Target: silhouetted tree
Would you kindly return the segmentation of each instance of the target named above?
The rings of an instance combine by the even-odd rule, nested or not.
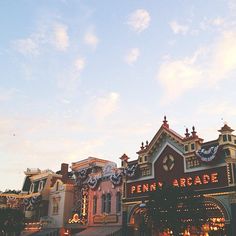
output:
[[[13,233],[13,231],[16,235],[20,235],[20,234],[24,227],[24,216],[22,212],[20,210],[16,209],[7,208],[4,208],[0,209],[0,235],[4,235],[7,233]]]
[[[204,204],[204,200],[202,195],[197,194],[193,191],[189,189],[183,189],[171,186],[164,185],[163,187],[158,189],[154,192],[151,192],[149,196],[149,200],[147,204],[147,208],[151,219],[153,223],[155,228],[157,228],[162,232],[168,228],[175,236],[180,234],[185,229],[189,226],[192,227],[198,228],[206,222],[206,210]]]

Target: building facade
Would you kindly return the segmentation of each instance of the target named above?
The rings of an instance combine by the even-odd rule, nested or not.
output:
[[[77,232],[80,236],[91,235],[106,235],[120,231],[121,231],[122,217],[122,209],[121,205],[122,193],[122,170],[118,169],[115,163],[106,160],[90,157],[89,158],[73,163],[71,167],[75,177],[76,182],[74,192],[74,203],[71,212],[71,216],[68,220],[67,229],[72,234]]]
[[[140,231],[140,213],[151,192],[155,192],[158,188],[162,188],[163,184],[186,189],[190,189],[204,196],[204,202],[207,212],[207,223],[202,228],[202,235],[224,235],[231,236],[236,235],[235,227],[236,225],[236,165],[236,137],[233,133],[233,131],[226,123],[219,131],[219,135],[216,139],[209,142],[205,142],[198,136],[193,126],[191,133],[186,129],[185,136],[182,137],[170,128],[165,117],[163,123],[151,142],[142,143],[140,150],[137,152],[138,156],[136,160],[128,162],[128,159],[122,160],[122,165],[132,173],[131,177],[126,176],[123,188],[124,192],[123,204],[124,218],[123,226],[130,228],[129,235],[139,235]],[[195,235],[190,229],[186,229],[186,235]],[[154,231],[150,234],[156,235]]]

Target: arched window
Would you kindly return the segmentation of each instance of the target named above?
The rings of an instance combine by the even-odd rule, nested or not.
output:
[[[31,183],[29,193],[33,193],[34,191],[34,183]]]
[[[107,195],[107,200],[106,213],[110,213],[111,211],[111,195],[109,192]]]
[[[121,212],[121,193],[119,192],[117,192],[116,197],[116,212]]]
[[[101,212],[104,213],[106,212],[106,196],[104,193],[102,196],[102,206],[101,204],[102,207]]]
[[[94,196],[93,199],[93,214],[96,214],[97,212],[97,196]]]
[[[44,185],[44,181],[42,179],[39,183],[38,190],[38,192],[41,192],[43,189]]]

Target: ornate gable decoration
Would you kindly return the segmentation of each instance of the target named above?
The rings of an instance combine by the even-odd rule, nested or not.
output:
[[[164,116],[163,124],[162,125],[153,138],[149,144],[147,140],[145,147],[143,143],[142,144],[139,151],[138,150],[137,154],[141,155],[139,156],[148,155],[153,152],[158,144],[163,141],[163,137],[168,137],[178,144],[182,144],[184,139],[183,137],[171,129],[170,129],[167,119],[166,121],[166,116]]]

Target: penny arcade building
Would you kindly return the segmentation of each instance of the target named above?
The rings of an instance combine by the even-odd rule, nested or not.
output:
[[[122,162],[122,167],[129,170],[129,175],[126,175],[123,188],[123,227],[127,227],[130,229],[128,235],[140,235],[140,219],[142,210],[142,206],[148,198],[149,193],[161,187],[163,183],[177,187],[190,188],[199,193],[203,194],[205,207],[207,211],[207,224],[202,226],[202,235],[223,235],[232,236],[236,235],[236,137],[233,133],[233,131],[226,123],[219,131],[219,136],[214,140],[205,143],[197,134],[194,127],[190,133],[187,128],[184,138],[170,128],[165,116],[163,123],[158,131],[150,142],[142,143],[140,150],[137,152],[138,156],[137,160],[129,161],[126,155],[121,158]],[[185,235],[195,235],[192,228],[185,229]],[[152,235],[157,235],[153,231]]]

